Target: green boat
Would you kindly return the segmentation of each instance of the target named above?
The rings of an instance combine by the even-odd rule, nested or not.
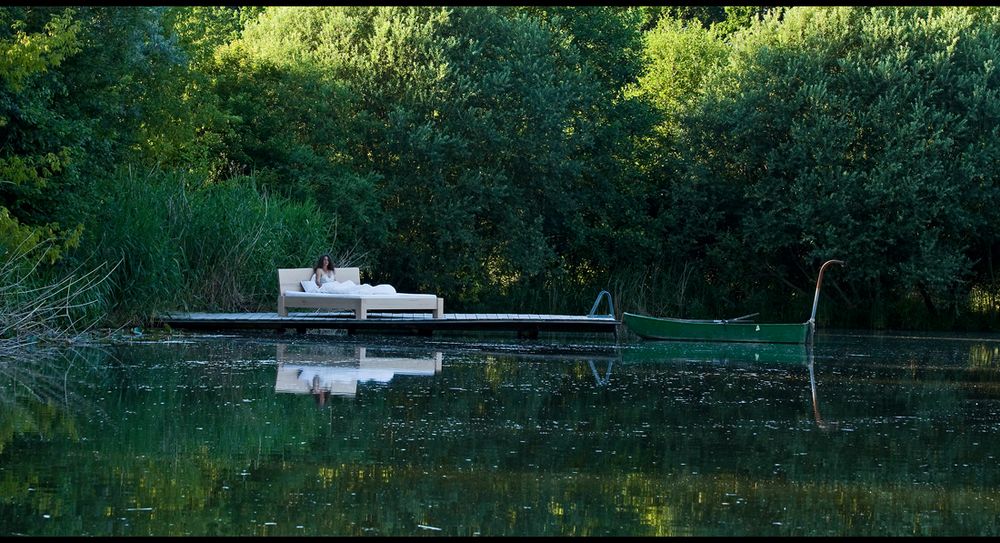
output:
[[[765,324],[746,322],[748,318],[753,317],[757,313],[731,319],[703,320],[655,317],[625,312],[623,316],[623,323],[630,330],[642,338],[658,340],[741,342],[778,343],[801,344],[812,340],[815,332],[815,319],[823,273],[829,264],[844,264],[839,260],[829,260],[822,265],[819,273],[811,316],[809,320],[803,323],[771,323]]]
[[[733,322],[736,320],[692,320],[645,316],[626,312],[623,316],[623,322],[633,332],[645,339],[695,341],[750,342],[802,344],[806,342],[810,328],[808,323],[779,324],[762,324]]]

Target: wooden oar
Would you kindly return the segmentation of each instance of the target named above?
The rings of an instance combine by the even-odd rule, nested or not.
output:
[[[756,316],[759,315],[759,312],[755,312],[757,313],[753,313],[739,317],[725,320],[721,322],[728,322],[739,321],[751,318]]]

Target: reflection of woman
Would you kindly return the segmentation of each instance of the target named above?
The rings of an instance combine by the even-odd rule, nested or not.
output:
[[[324,406],[329,395],[330,391],[321,387],[320,375],[316,374],[313,377],[310,389],[310,393],[314,396],[318,407]]]
[[[334,281],[334,272],[329,254],[325,254],[320,256],[314,268],[314,279],[317,285],[321,287],[323,284]]]

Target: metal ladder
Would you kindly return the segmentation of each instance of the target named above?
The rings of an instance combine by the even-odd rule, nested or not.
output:
[[[598,295],[587,317],[592,318],[605,318],[609,317],[613,319],[615,318],[615,313],[611,295],[607,290],[602,290]],[[608,314],[596,314],[596,312],[600,303],[603,298],[606,298],[608,303]]]

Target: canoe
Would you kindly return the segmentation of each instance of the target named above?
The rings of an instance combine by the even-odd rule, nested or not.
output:
[[[839,260],[829,260],[822,265],[818,275],[811,317],[805,323],[771,323],[765,324],[744,322],[745,317],[721,320],[699,320],[649,316],[627,312],[623,313],[623,325],[643,339],[693,341],[728,342],[781,343],[798,344],[812,341],[815,331],[815,320],[823,274],[829,264],[844,264]]]
[[[648,316],[624,312],[623,323],[632,331],[644,339],[692,341],[752,342],[801,344],[806,342],[810,328],[809,323],[778,323],[768,324],[746,323],[723,320],[715,321],[701,321]]]

